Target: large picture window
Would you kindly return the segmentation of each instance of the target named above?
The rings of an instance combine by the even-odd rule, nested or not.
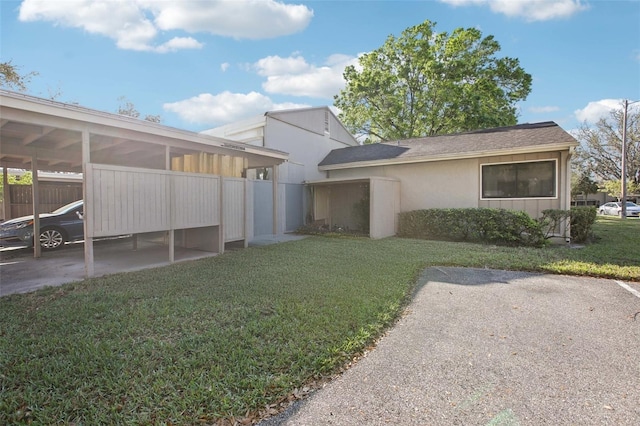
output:
[[[482,165],[482,198],[486,199],[499,198],[556,198],[556,160],[544,161]]]

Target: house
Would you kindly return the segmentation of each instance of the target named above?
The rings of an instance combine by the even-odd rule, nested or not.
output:
[[[272,234],[274,218],[271,214],[273,202],[272,186],[269,182],[275,176],[279,182],[278,193],[276,227],[278,233],[295,231],[303,224],[311,209],[310,202],[304,190],[304,182],[325,178],[326,173],[319,170],[317,166],[332,150],[359,145],[356,140],[327,106],[287,110],[270,111],[255,117],[201,132],[204,134],[232,140],[248,145],[278,150],[288,153],[288,161],[281,164],[274,170],[253,170],[247,177],[254,180],[252,184],[255,209],[252,235]]]
[[[524,211],[533,217],[540,217],[544,209],[569,209],[571,201],[570,186],[570,162],[572,153],[578,142],[554,122],[542,122],[447,135],[419,138],[337,149],[331,151],[318,165],[318,170],[327,173],[325,178],[306,182],[313,195],[313,220],[323,222],[332,227],[359,228],[357,211],[363,201],[369,200],[369,231],[372,239],[394,235],[397,230],[398,213],[427,208],[501,208]]]

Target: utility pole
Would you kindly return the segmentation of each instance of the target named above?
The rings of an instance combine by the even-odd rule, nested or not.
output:
[[[640,100],[630,102],[626,98],[623,102],[622,144],[621,167],[621,218],[626,220],[627,204],[626,206],[627,188],[627,124],[628,106],[640,102]]]
[[[622,141],[621,171],[621,218],[626,219],[627,208],[626,204],[627,190],[627,170],[626,164],[627,146],[626,141],[627,119],[627,113],[629,101],[625,99],[624,101],[623,118]]]

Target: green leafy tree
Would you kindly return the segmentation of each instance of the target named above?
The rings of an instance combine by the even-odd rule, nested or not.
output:
[[[620,201],[622,197],[621,180],[609,180],[604,182],[603,182],[600,189],[605,192],[609,195],[616,198]],[[631,180],[627,180],[627,194],[640,193],[640,184],[637,183]]]
[[[135,118],[140,118],[140,112],[136,108],[134,104],[124,96],[118,97],[119,104],[118,108],[116,112],[118,114],[127,116]],[[160,115],[146,115],[143,120],[157,123],[161,123],[162,119]]]
[[[28,83],[30,82],[32,77],[37,76],[38,72],[32,72],[25,74],[21,74],[19,71],[19,67],[13,64],[11,60],[4,62],[0,62],[0,86],[6,88],[13,90],[26,91]]]
[[[593,125],[587,122],[583,123],[577,132],[576,137],[580,142],[580,146],[576,149],[576,159],[581,169],[598,177],[603,181],[615,181],[619,183],[621,179],[622,139],[623,113],[622,109],[611,110],[609,117],[603,118]],[[627,116],[627,177],[635,184],[640,183],[640,108],[629,109]]]
[[[531,89],[531,75],[526,73],[515,58],[497,58],[501,46],[492,36],[482,37],[480,30],[459,28],[450,33],[435,31],[435,23],[428,21],[405,30],[397,38],[391,34],[381,47],[360,57],[358,66],[348,66],[343,74],[347,85],[334,99],[335,106],[341,110],[340,118],[353,133],[367,135],[369,142],[403,139],[511,125],[517,124],[516,102],[526,99]]]
[[[17,184],[24,185],[32,185],[33,181],[32,173],[31,171],[27,171],[20,175],[8,174],[7,179],[9,185]],[[4,179],[0,178],[0,200],[4,200],[4,185],[3,180]]]
[[[573,197],[579,194],[583,194],[586,198],[590,194],[596,194],[599,190],[598,184],[593,180],[588,172],[584,171],[578,174],[573,174],[572,177],[571,192]]]

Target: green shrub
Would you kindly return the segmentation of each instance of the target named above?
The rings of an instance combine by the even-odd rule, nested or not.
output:
[[[556,209],[547,209],[542,211],[542,216],[539,220],[544,234],[546,239],[557,236],[561,229],[563,222],[569,220],[571,212],[566,210]],[[562,237],[566,237],[566,235],[562,235]]]
[[[572,241],[580,243],[588,240],[592,236],[593,232],[592,230],[596,220],[597,212],[595,207],[586,207],[582,206],[580,207],[572,207],[570,215],[571,219],[570,225],[571,227],[571,237]]]
[[[404,237],[452,241],[464,241],[490,243],[499,245],[520,246],[543,246],[545,239],[541,224],[522,211],[511,211],[503,209],[475,208],[458,209],[427,209],[401,213],[399,223],[399,236]]]
[[[581,206],[579,207],[572,207],[569,211],[565,210],[553,209],[543,210],[543,215],[540,220],[545,238],[550,238],[557,231],[559,231],[561,223],[566,220],[570,220],[570,235],[573,242],[581,243],[587,241],[592,235],[592,229],[596,219],[596,209],[593,207],[587,207]]]

